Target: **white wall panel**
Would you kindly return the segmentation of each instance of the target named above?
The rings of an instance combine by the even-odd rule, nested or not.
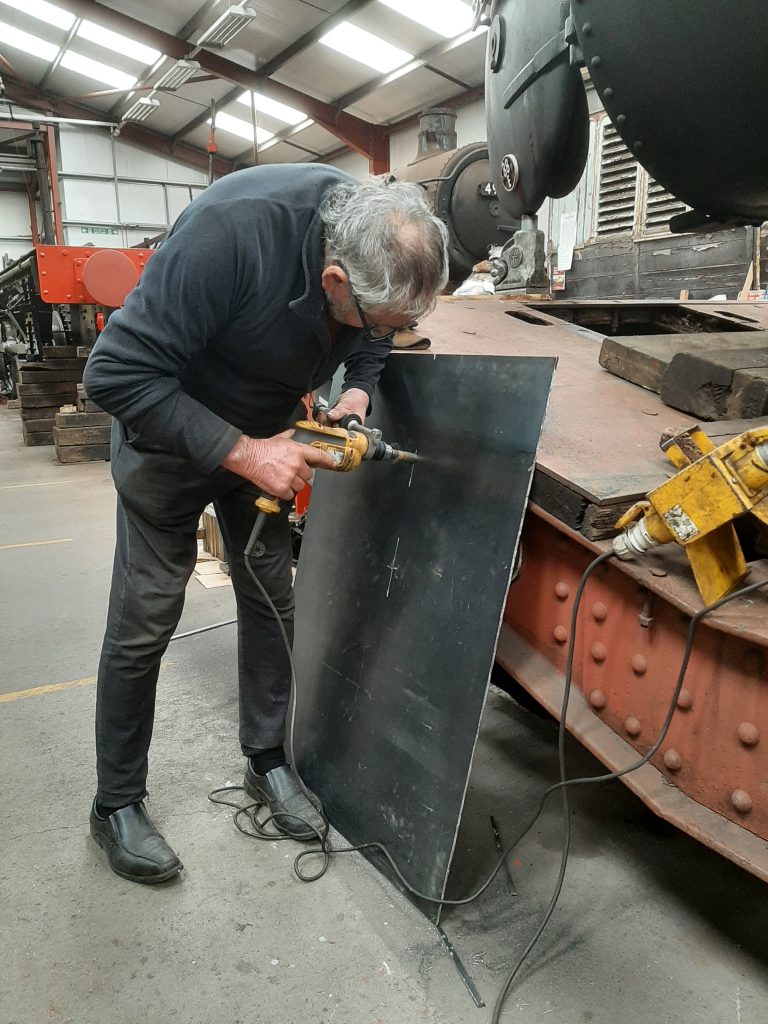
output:
[[[2,191],[0,195],[0,239],[17,238],[26,240],[31,244],[30,218],[29,207],[26,194],[21,192]]]
[[[118,138],[115,142],[115,160],[118,177],[153,179],[163,181],[186,182],[203,185],[207,184],[207,175],[204,171],[192,168],[122,141]]]
[[[61,174],[71,173],[75,174],[80,173],[110,175],[114,173],[112,151],[112,143],[108,129],[91,129],[63,125],[59,126],[59,170]]]
[[[161,184],[154,184],[118,181],[119,220],[124,224],[152,224],[160,226],[168,225],[168,218],[165,199],[165,187]]]
[[[332,162],[334,166],[358,179],[363,180],[367,178],[369,174],[369,164],[366,158],[355,152],[350,152],[340,156]]]
[[[61,182],[61,192],[64,210],[64,218],[68,221],[82,221],[96,223],[114,223],[118,221],[118,214],[114,181],[71,179],[64,178]]]
[[[168,199],[168,204],[170,220],[170,224],[173,224],[182,211],[189,205],[189,203],[201,193],[203,189],[190,186],[176,186],[170,185],[166,187]]]
[[[487,142],[486,116],[485,105],[483,99],[458,109],[456,127],[459,147],[476,142]]]

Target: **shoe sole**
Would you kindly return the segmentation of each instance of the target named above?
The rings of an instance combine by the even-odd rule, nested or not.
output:
[[[155,884],[167,881],[179,874],[183,869],[183,865],[180,861],[178,865],[171,869],[158,875],[152,876],[143,876],[133,875],[116,868],[111,862],[109,858],[109,844],[101,834],[91,832],[92,837],[98,846],[104,851],[107,856],[108,865],[113,872],[120,877],[133,882],[141,884]]]

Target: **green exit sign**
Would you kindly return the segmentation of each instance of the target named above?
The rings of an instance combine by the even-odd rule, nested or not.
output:
[[[81,234],[108,235],[115,236],[119,234],[119,229],[114,227],[102,226],[81,226]]]

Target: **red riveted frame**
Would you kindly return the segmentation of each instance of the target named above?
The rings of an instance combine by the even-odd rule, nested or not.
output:
[[[666,741],[649,766],[623,779],[656,812],[768,882],[768,600],[762,592],[753,599],[738,600],[699,623],[683,688]],[[652,746],[661,729],[680,668],[691,614],[702,606],[680,553],[671,546],[641,564],[612,561],[600,566],[586,587],[578,619],[569,729],[612,770],[629,765]],[[596,553],[609,545],[591,543],[537,507],[531,505],[523,532],[522,568],[509,593],[497,661],[552,712],[559,715],[573,601],[581,574]]]
[[[39,293],[44,302],[54,304],[99,304],[95,298],[88,292],[83,283],[83,268],[90,257],[100,250],[94,247],[52,246],[37,244],[35,248],[39,280]],[[141,275],[147,262],[155,250],[139,248],[122,248],[115,250],[128,257]]]

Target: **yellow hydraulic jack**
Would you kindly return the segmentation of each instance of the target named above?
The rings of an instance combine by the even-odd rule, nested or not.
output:
[[[659,545],[675,541],[684,547],[703,601],[708,605],[730,592],[747,573],[747,564],[732,521],[749,513],[768,526],[768,426],[750,430],[717,447],[698,426],[678,434],[662,438],[661,447],[680,472],[648,494],[647,500],[637,503],[618,520],[615,527],[623,531],[613,542],[615,553],[623,560],[632,559]]]

